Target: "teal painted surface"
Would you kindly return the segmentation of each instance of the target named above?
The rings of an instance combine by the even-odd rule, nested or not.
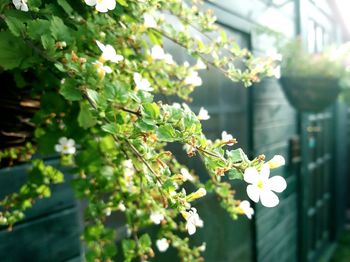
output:
[[[52,186],[52,197],[48,199],[42,199],[37,201],[32,208],[27,211],[25,219],[14,226],[10,233],[6,228],[0,228],[0,253],[1,261],[12,262],[27,261],[44,262],[48,261],[52,262],[65,261],[78,257],[81,251],[80,238],[80,224],[78,218],[78,212],[70,185],[67,183]],[[0,197],[17,190],[25,182],[29,165],[26,164],[0,170]],[[57,160],[52,160],[45,163],[52,165],[59,165]],[[69,176],[66,175],[64,179],[69,180]]]

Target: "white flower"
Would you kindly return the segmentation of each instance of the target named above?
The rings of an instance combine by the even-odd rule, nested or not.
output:
[[[188,181],[186,180],[193,181],[194,181],[194,178],[186,168],[182,168],[181,167],[180,172],[183,177],[183,181]],[[187,144],[185,144],[185,146],[190,146]]]
[[[203,59],[198,59],[196,65],[195,64],[196,69],[201,70],[207,69],[207,65],[201,60]]]
[[[253,214],[254,214],[254,210],[251,206],[249,201],[245,200],[243,201],[241,201],[238,207],[239,210],[243,213],[250,219],[251,219]]]
[[[274,68],[273,71],[273,76],[278,79],[281,78],[281,66],[278,66]]]
[[[161,46],[157,45],[156,45],[152,47],[151,52],[151,57],[156,60],[158,59],[159,60],[163,59],[165,54],[164,50]]]
[[[233,137],[230,133],[229,135],[226,131],[223,131],[221,135],[222,141],[225,143],[227,143],[227,145],[231,146],[235,144],[234,141]]]
[[[282,61],[283,57],[281,53],[279,53],[274,49],[269,49],[267,52],[267,54],[272,60],[277,61]]]
[[[127,159],[129,160],[124,160],[122,163],[122,165],[124,169],[124,175],[127,177],[132,177],[135,173],[135,169],[134,167],[131,159]]]
[[[134,81],[138,90],[147,91],[152,91],[154,90],[151,86],[150,82],[147,79],[143,78],[142,77],[139,73],[134,73],[133,76]]]
[[[196,71],[192,71],[185,79],[185,84],[189,85],[198,86],[202,85],[202,79],[198,76],[198,72]]]
[[[162,46],[156,45],[152,47],[151,52],[151,57],[155,60],[163,60],[168,64],[174,64],[174,61],[172,55],[168,53],[165,53],[163,48],[161,47]]]
[[[168,53],[167,52],[164,56],[163,61],[164,59],[165,63],[170,64],[174,64],[174,61],[172,55]]]
[[[271,160],[267,162],[269,165],[270,169],[274,169],[282,166],[285,165],[285,160],[283,156],[279,155],[275,155]]]
[[[55,145],[55,151],[62,154],[73,154],[76,152],[75,141],[72,139],[68,139],[65,137],[61,137],[58,142],[60,142],[59,143]]]
[[[203,227],[203,220],[201,220],[195,208],[191,208],[190,211],[186,212],[183,212],[183,215],[186,220],[187,220],[186,226],[187,232],[188,230],[189,235],[193,235],[196,231],[196,228],[199,227]]]
[[[106,73],[109,74],[113,72],[111,68],[109,66],[105,66],[102,62],[98,61],[94,61],[96,62],[93,62],[93,64],[96,68],[98,75],[102,78],[104,77]]]
[[[199,188],[197,191],[192,193],[186,197],[186,200],[189,202],[191,202],[197,199],[201,198],[207,194],[207,192],[205,188]]]
[[[100,42],[96,40],[96,43],[101,51],[102,51],[102,53],[101,57],[103,61],[110,61],[116,63],[123,60],[125,58],[121,55],[117,54],[114,48],[110,45],[109,44],[105,45]]]
[[[126,208],[122,200],[118,205],[118,209],[123,212],[127,209]]]
[[[144,26],[147,28],[153,28],[157,27],[157,23],[153,16],[154,15],[148,14],[150,13],[145,13],[143,16],[144,22]]]
[[[210,115],[209,115],[207,110],[205,108],[201,107],[197,117],[198,117],[199,120],[206,120],[210,119]]]
[[[252,184],[247,186],[247,193],[250,199],[257,203],[260,199],[263,206],[269,207],[273,207],[279,204],[279,199],[276,194],[271,191],[279,192],[283,192],[286,188],[287,184],[284,178],[280,176],[275,176],[269,179],[270,171],[269,163],[265,163],[262,167],[260,173],[253,167],[247,168],[244,173],[244,179],[246,182]]]
[[[158,249],[160,252],[164,252],[168,249],[169,245],[168,240],[165,238],[161,238],[163,239],[160,239],[156,241],[156,245]]]
[[[96,10],[100,12],[108,12],[108,10],[113,10],[116,6],[116,1],[114,0],[85,0],[85,3],[90,6],[95,6]]]
[[[112,209],[109,207],[107,207],[104,211],[104,212],[106,216],[110,216],[112,212]]]
[[[27,0],[12,0],[12,2],[17,10],[21,10],[22,11],[27,12],[29,11],[27,3]]]
[[[172,106],[176,109],[181,109],[181,105],[180,104],[175,102],[175,103],[172,104]]]
[[[198,247],[198,250],[202,252],[204,252],[206,249],[206,242],[203,242],[201,246]]]
[[[155,224],[160,224],[163,219],[164,219],[164,215],[160,213],[156,212],[152,212],[154,213],[151,213],[150,217],[151,221]]]

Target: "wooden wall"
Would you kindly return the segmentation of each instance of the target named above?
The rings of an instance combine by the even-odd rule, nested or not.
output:
[[[0,228],[0,253],[1,261],[6,262],[29,261],[42,262],[80,261],[79,257],[81,252],[80,237],[80,226],[77,209],[72,190],[68,182],[52,187],[52,198],[39,200],[34,206],[26,212],[26,218],[14,226],[10,233],[6,228]],[[27,171],[31,166],[27,164],[14,167],[2,169],[0,171],[0,196],[1,200],[7,194],[18,191],[19,187],[26,181]],[[46,161],[47,164],[57,166],[59,162],[56,160]],[[70,178],[66,176],[66,180]]]

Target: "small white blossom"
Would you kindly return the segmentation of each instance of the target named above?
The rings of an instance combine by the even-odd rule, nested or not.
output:
[[[118,205],[118,209],[123,212],[127,209],[126,208],[122,200]]]
[[[226,131],[223,131],[221,135],[221,138],[224,143],[226,143],[228,144],[226,145],[231,146],[235,144],[234,141],[233,137],[230,133],[229,135]],[[226,142],[230,142],[228,143]]]
[[[68,139],[65,137],[61,137],[58,142],[60,142],[59,143],[55,145],[55,151],[62,154],[73,154],[76,152],[75,141],[72,139]]]
[[[155,60],[163,60],[168,64],[174,64],[174,61],[172,55],[168,53],[165,53],[163,48],[161,47],[162,46],[156,45],[152,47],[151,52],[151,57]]]
[[[164,58],[165,53],[163,48],[161,46],[157,45],[156,45],[152,47],[151,52],[151,57],[156,60],[160,60]]]
[[[96,62],[93,62],[93,64],[96,68],[98,75],[102,78],[106,75],[104,74],[109,74],[113,72],[113,71],[110,66],[105,66],[102,62],[98,61],[94,61]]]
[[[203,227],[203,220],[201,220],[195,208],[191,208],[190,211],[182,213],[187,222],[186,225],[186,230],[188,231],[189,235],[193,235],[196,231],[196,228],[199,227]]]
[[[199,251],[204,252],[206,249],[206,242],[203,242],[201,246],[198,247]]]
[[[207,65],[201,60],[203,59],[198,59],[196,65],[195,64],[196,69],[201,70],[207,69]]]
[[[109,45],[110,44],[105,45],[100,42],[96,40],[96,43],[101,51],[102,51],[102,53],[101,57],[103,61],[110,61],[116,63],[117,63],[123,60],[125,58],[121,55],[117,54],[113,46]]]
[[[280,176],[276,176],[269,178],[270,172],[270,168],[268,163],[265,163],[262,167],[260,173],[254,167],[250,167],[245,170],[244,175],[244,179],[247,183],[251,183],[247,187],[247,193],[250,199],[257,203],[260,200],[262,204],[267,207],[273,207],[279,204],[279,199],[274,192],[278,192],[278,193],[282,192],[286,189],[287,185],[285,179]]]
[[[269,49],[267,52],[267,54],[272,60],[277,61],[282,61],[283,57],[281,53],[279,53],[274,49]]]
[[[175,63],[171,54],[167,53],[164,55],[164,59],[162,59],[166,62],[164,63],[170,64],[170,65]]]
[[[279,155],[275,155],[271,160],[267,162],[269,165],[270,169],[274,169],[282,166],[285,165],[285,160],[283,156]]]
[[[175,102],[175,103],[172,104],[173,107],[177,109],[181,109],[181,105],[180,104]]]
[[[150,217],[151,221],[155,224],[160,224],[163,219],[164,219],[164,215],[160,213],[156,212],[152,212],[154,213],[151,213]]]
[[[191,71],[189,75],[185,78],[185,84],[194,86],[198,86],[202,85],[202,80],[199,76],[197,71]]]
[[[112,209],[109,207],[107,207],[104,211],[104,212],[106,216],[110,216],[112,212]]]
[[[210,119],[210,115],[209,115],[207,110],[205,108],[201,107],[197,117],[198,117],[199,120],[206,120]]]
[[[183,177],[183,181],[188,181],[186,180],[193,181],[194,181],[194,178],[186,168],[182,168],[181,167],[180,172]],[[185,144],[185,146],[190,146],[187,144]]]
[[[242,213],[243,213],[250,219],[251,219],[253,214],[254,214],[254,210],[251,206],[249,201],[245,200],[243,201],[241,201],[238,207]]]
[[[147,79],[143,78],[142,77],[139,73],[134,73],[133,78],[136,85],[136,87],[138,90],[147,91],[149,92],[154,90],[151,86],[150,82]]]
[[[154,20],[154,16],[148,13],[145,13],[143,16],[144,22],[144,26],[147,28],[155,28],[157,27],[157,23],[155,19]]]
[[[17,10],[21,10],[22,11],[27,12],[29,11],[27,3],[27,0],[12,0],[12,2]]]
[[[278,66],[273,69],[273,73],[272,73],[274,77],[278,79],[281,78],[281,66]]]
[[[163,239],[160,239],[156,241],[156,245],[159,251],[161,252],[165,252],[169,247],[169,243],[167,239],[165,238],[161,238]]]
[[[96,10],[104,13],[109,11],[107,10],[114,10],[116,6],[116,1],[114,0],[85,0],[85,3],[90,6],[95,6]]]

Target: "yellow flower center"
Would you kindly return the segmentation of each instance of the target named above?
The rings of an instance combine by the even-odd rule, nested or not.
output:
[[[264,182],[261,180],[259,180],[257,184],[257,186],[259,189],[263,189],[264,187]]]
[[[104,0],[97,0],[96,2],[99,4],[103,3]]]

